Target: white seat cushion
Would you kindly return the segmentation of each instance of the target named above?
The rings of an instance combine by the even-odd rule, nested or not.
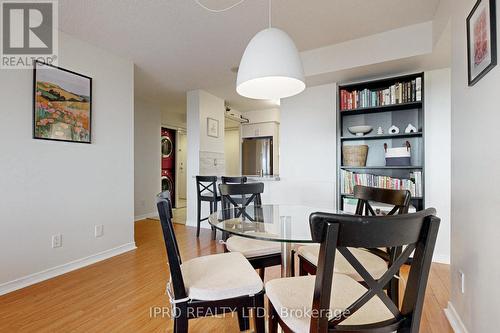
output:
[[[263,290],[263,283],[256,272],[245,257],[241,253],[231,252],[218,254],[198,257],[185,262],[181,265],[181,268],[187,294],[190,299],[203,300],[217,300],[256,294]]]
[[[266,293],[269,300],[273,305],[280,317],[289,328],[295,333],[309,332],[310,320],[310,315],[312,307],[315,280],[316,276],[304,276],[300,277],[285,278],[272,280],[266,283]],[[330,305],[331,315],[338,315],[366,292],[367,289],[349,276],[341,274],[334,274]],[[340,325],[357,325],[373,323],[386,320],[393,319],[394,317],[381,300],[376,296],[371,299],[358,310],[341,323]]]
[[[233,236],[227,239],[226,244],[228,251],[233,252],[239,252],[243,254],[246,258],[251,258],[260,256],[264,255],[277,254],[281,252],[281,246],[279,242],[268,241],[248,238],[244,237],[237,236]]]
[[[366,250],[358,248],[348,248],[351,252],[371,275],[374,279],[378,279],[388,270],[388,265],[385,260]],[[335,257],[335,261],[334,272],[336,273],[345,274],[351,277],[357,281],[363,281],[362,277],[359,274],[341,254],[337,249]],[[320,245],[318,244],[310,245],[298,247],[297,253],[313,264],[317,266]]]

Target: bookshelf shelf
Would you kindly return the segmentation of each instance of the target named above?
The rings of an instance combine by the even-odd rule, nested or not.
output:
[[[342,166],[339,168],[346,170],[371,170],[369,169],[375,170],[390,169],[399,170],[397,169],[406,170],[416,170],[423,169],[423,167],[421,166],[366,166],[362,167]]]
[[[349,194],[343,193],[342,192],[341,197],[352,198],[354,197],[353,194]],[[423,200],[423,197],[412,197],[411,200]]]
[[[422,101],[417,101],[419,102],[414,102],[394,104],[381,106],[371,107],[366,107],[353,109],[343,110],[339,111],[344,115],[351,115],[360,114],[375,113],[391,111],[396,111],[421,108],[422,106]]]
[[[392,139],[398,139],[416,137],[422,137],[423,133],[421,132],[415,132],[417,133],[413,133],[391,134],[374,135],[356,136],[344,136],[340,138],[340,140],[345,141],[350,141],[371,140]]]
[[[337,98],[337,205],[342,210],[344,198],[353,198],[351,192],[353,183],[380,184],[385,187],[396,188],[411,188],[412,195],[412,204],[418,210],[424,209],[425,195],[425,160],[425,147],[424,110],[425,106],[424,83],[424,73],[411,74],[368,81],[343,84],[338,85]],[[387,143],[390,147],[400,147],[406,141],[411,143],[411,166],[385,166],[385,161],[383,145]],[[356,145],[359,144],[369,145],[367,166],[361,167],[342,166],[342,149],[344,145]],[[373,127],[373,133],[363,136],[356,136],[348,131],[349,126],[368,125]],[[388,127],[395,125],[403,132],[409,123],[417,128],[417,133],[399,133],[392,135],[387,133]],[[375,132],[380,125],[384,130],[385,134],[379,135]],[[385,104],[388,102],[393,104],[378,106],[359,107],[359,105],[366,105]],[[353,105],[357,107],[352,109],[345,109]]]

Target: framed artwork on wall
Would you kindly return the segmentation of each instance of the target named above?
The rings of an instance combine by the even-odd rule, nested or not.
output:
[[[207,134],[208,136],[218,138],[219,136],[219,121],[215,119],[211,118],[207,118]]]
[[[478,0],[466,20],[467,32],[468,71],[468,85],[472,86],[488,73],[491,69],[495,67],[497,63],[497,46],[496,23],[496,7],[495,0]]]
[[[92,78],[58,67],[53,66],[39,62],[34,62],[34,81],[33,88],[34,92],[33,105],[33,138],[37,139],[85,143],[91,144],[92,86]]]

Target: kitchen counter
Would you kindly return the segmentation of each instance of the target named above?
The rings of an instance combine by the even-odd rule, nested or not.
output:
[[[257,176],[259,175],[250,175],[246,176],[248,180],[253,182],[270,181],[280,181],[280,177],[277,175]]]

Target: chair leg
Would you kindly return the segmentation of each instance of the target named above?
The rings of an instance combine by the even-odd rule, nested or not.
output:
[[[263,267],[264,268],[260,268],[259,271],[259,275],[262,281],[264,281],[265,275],[265,268]]]
[[[174,319],[174,328],[173,332],[176,333],[187,333],[188,331],[188,323],[187,310],[185,306],[183,307],[179,307],[177,315]]]
[[[303,260],[299,255],[299,276],[307,276],[308,274],[308,273],[305,268],[304,265]]]
[[[294,277],[295,275],[295,251],[293,248],[291,251],[291,259],[290,264],[291,276]]]
[[[398,308],[399,308],[399,281],[397,278],[393,277],[389,283],[389,286],[387,290],[387,293],[389,297]]]
[[[263,293],[254,297],[254,323],[255,327],[254,328],[255,333],[265,333],[265,316],[264,299],[264,295]]]
[[[213,212],[217,211],[217,206],[216,208],[217,203],[215,202],[211,202],[210,205],[210,214],[215,213]],[[216,231],[215,227],[211,226],[211,239],[214,240],[216,239]]]
[[[269,302],[269,306],[270,312],[268,318],[268,332],[271,333],[277,333],[278,331],[278,315],[271,302]]]
[[[201,202],[198,198],[197,211],[197,228],[196,237],[199,237],[200,232],[201,216]]]
[[[239,327],[240,331],[244,331],[249,330],[250,327],[249,322],[248,310],[244,307],[241,307],[237,309],[237,314]]]

